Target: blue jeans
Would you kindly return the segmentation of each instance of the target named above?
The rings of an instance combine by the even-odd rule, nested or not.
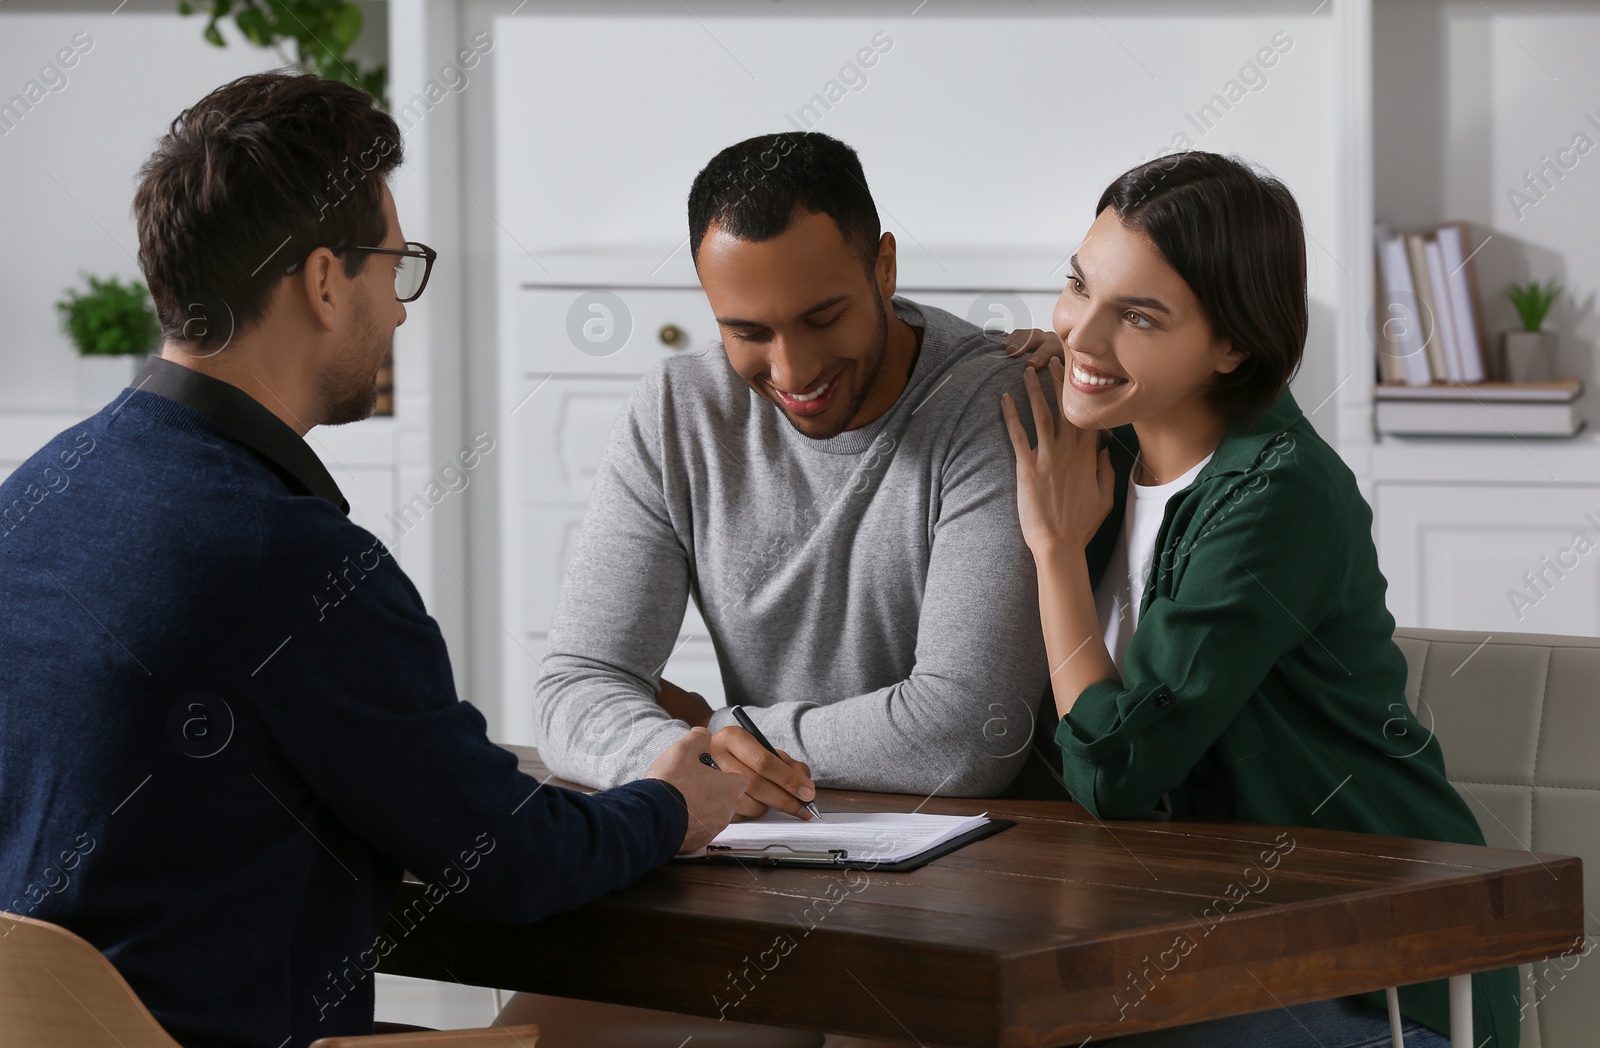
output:
[[[1111,1039],[1102,1043],[1120,1048],[1387,1048],[1392,1044],[1387,1012],[1365,1007],[1345,998],[1337,998]],[[1449,1048],[1449,1038],[1402,1016],[1402,1030],[1405,1048]]]

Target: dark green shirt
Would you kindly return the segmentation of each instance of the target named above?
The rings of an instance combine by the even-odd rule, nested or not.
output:
[[[1372,514],[1346,464],[1321,440],[1286,388],[1253,426],[1231,428],[1194,481],[1168,501],[1135,629],[1125,653],[1121,679],[1103,679],[1086,688],[1056,728],[1065,784],[1074,799],[1104,819],[1148,816],[1165,797],[1173,819],[1316,827],[1480,845],[1485,841],[1473,814],[1447,780],[1440,744],[1412,713],[1405,698],[1407,663],[1397,645],[1371,532]],[[1513,967],[1474,975],[1475,1048],[1518,1048],[1518,972]],[[1087,549],[1092,578],[1098,580],[1121,533],[1126,488],[1138,440],[1131,424],[1112,431],[1116,504]],[[1447,983],[1437,980],[1400,989],[1402,1013],[1444,1034],[1448,1029]],[[1365,1004],[1384,1007],[1382,991],[1358,997]]]

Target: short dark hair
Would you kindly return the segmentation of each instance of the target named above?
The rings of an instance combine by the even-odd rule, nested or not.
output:
[[[140,171],[134,206],[139,238],[139,260],[168,341],[186,342],[198,350],[214,350],[262,319],[271,292],[286,270],[319,246],[378,245],[389,235],[382,190],[383,179],[403,161],[403,143],[395,120],[375,107],[374,97],[358,88],[312,75],[275,71],[244,76],[215,90],[176,118]],[[344,256],[345,273],[354,278],[367,259],[364,252]]]
[[[1215,332],[1247,355],[1232,373],[1216,375],[1206,399],[1231,422],[1248,425],[1267,409],[1297,371],[1302,358],[1308,326],[1305,236],[1300,211],[1289,189],[1277,178],[1258,171],[1239,159],[1202,151],[1181,151],[1148,161],[1121,175],[1104,191],[1096,207],[1096,216],[1111,206],[1122,223],[1145,234],[1196,294]]]
[[[688,197],[689,238],[692,258],[697,262],[700,245],[712,222],[739,239],[759,242],[775,238],[788,228],[797,212],[825,214],[832,218],[846,241],[856,245],[869,272],[877,260],[882,227],[857,154],[849,145],[818,131],[797,133],[785,132],[754,137],[723,149],[696,175]]]

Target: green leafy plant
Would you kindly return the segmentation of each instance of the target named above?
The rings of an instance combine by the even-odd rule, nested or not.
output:
[[[345,55],[362,30],[363,14],[357,3],[341,0],[178,0],[178,10],[185,15],[200,13],[209,17],[202,36],[215,47],[227,46],[217,24],[230,15],[243,36],[259,47],[271,48],[306,72],[359,87],[378,98],[385,109],[388,72],[384,64],[364,69]],[[295,51],[293,58],[284,52],[284,44],[293,43]]]
[[[1543,283],[1532,281],[1525,284],[1512,283],[1505,288],[1505,293],[1519,314],[1524,330],[1528,332],[1539,332],[1550,309],[1563,290],[1555,278]]]
[[[127,355],[149,353],[159,345],[161,334],[160,323],[146,287],[137,280],[123,282],[114,277],[103,280],[85,274],[89,290],[67,289],[64,298],[56,303],[63,331],[70,337],[81,355]]]

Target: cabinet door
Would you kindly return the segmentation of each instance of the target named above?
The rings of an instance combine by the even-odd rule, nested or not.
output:
[[[579,378],[557,376],[539,393],[539,410],[519,412],[522,449],[523,530],[516,540],[524,543],[525,578],[515,581],[523,586],[526,631],[541,634],[548,630],[570,553],[576,544],[593,482],[612,426],[639,377]],[[686,612],[681,632],[705,637],[708,631],[692,602]]]
[[[1375,508],[1380,564],[1389,583],[1389,607],[1399,625],[1478,631],[1594,635],[1600,631],[1600,486],[1443,485],[1378,482]]]
[[[721,338],[709,306],[699,287],[678,289],[522,288],[517,296],[518,368],[525,374],[641,375],[660,359],[677,353],[703,350]]]
[[[524,498],[530,504],[565,504],[586,502],[613,423],[638,381],[637,375],[604,378],[550,377],[527,408],[518,412],[520,438],[525,465],[522,475]]]

